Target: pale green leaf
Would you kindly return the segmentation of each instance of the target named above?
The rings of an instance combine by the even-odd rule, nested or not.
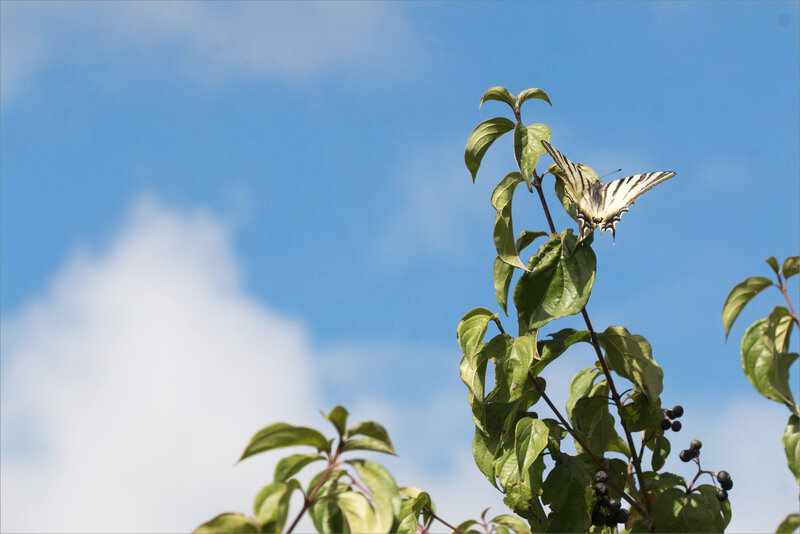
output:
[[[776,530],[776,534],[790,534],[797,531],[800,526],[800,513],[791,513],[783,520]]]
[[[285,423],[275,423],[264,428],[253,436],[238,461],[265,451],[284,447],[300,445],[309,445],[320,451],[330,451],[330,443],[320,432],[310,428],[293,426]]]
[[[400,511],[401,498],[395,481],[391,474],[382,466],[376,462],[364,460],[351,460],[346,462],[353,466],[359,477],[370,491],[375,513],[377,530],[381,532],[390,532],[395,514]]]
[[[515,128],[514,139],[514,143],[515,155],[519,169],[525,180],[528,189],[532,191],[531,184],[531,176],[538,162],[540,155],[547,153],[541,142],[542,140],[549,141],[551,136],[551,132],[548,126],[544,124],[538,123],[527,126],[518,123]]]
[[[502,179],[492,193],[491,202],[497,211],[493,235],[495,246],[499,257],[508,264],[521,269],[526,269],[519,258],[515,243],[512,218],[512,201],[514,192],[517,186],[524,179],[519,172],[512,172]]]
[[[335,426],[339,435],[343,436],[345,431],[348,412],[344,407],[340,406],[336,406],[329,414],[323,414],[323,416]]]
[[[515,450],[520,477],[524,481],[526,478],[528,470],[544,449],[548,442],[549,428],[542,420],[526,417],[518,420],[515,430]]]
[[[797,484],[800,485],[800,418],[794,414],[790,416],[783,437],[783,443],[788,465],[790,470],[795,477]]]
[[[514,267],[505,262],[498,256],[495,260],[493,266],[493,284],[495,291],[495,297],[503,312],[507,314],[507,302],[510,285],[514,271]]]
[[[479,110],[483,103],[490,100],[500,101],[508,104],[513,110],[516,103],[515,96],[504,87],[497,86],[487,89],[487,90],[482,97],[479,103]]]
[[[545,101],[552,106],[552,104],[547,95],[543,90],[536,88],[530,88],[523,91],[517,96],[515,104],[516,108],[520,108],[524,102],[530,99],[540,99]]]
[[[261,526],[261,533],[278,533],[282,532],[287,518],[290,498],[293,491],[300,488],[299,481],[292,479],[286,483],[282,482],[274,482],[264,487],[257,495],[254,502],[254,513]]]
[[[608,367],[624,378],[632,382],[646,395],[653,405],[660,405],[659,398],[663,388],[663,371],[652,357],[652,350],[650,344],[642,336],[630,334],[624,327],[610,326],[602,333],[598,334],[598,340],[601,346],[605,350]]]
[[[485,121],[479,124],[469,136],[465,152],[465,163],[471,174],[474,181],[484,155],[487,150],[495,140],[515,127],[515,123],[506,118],[501,117],[497,117]]]
[[[501,514],[491,519],[489,523],[505,526],[518,534],[526,534],[531,532],[530,526],[528,525],[518,517],[507,514]]]
[[[359,438],[349,439],[345,444],[342,451],[365,450],[369,450],[393,455],[397,455],[392,445],[381,440],[370,437]]]
[[[723,306],[722,315],[722,321],[726,339],[733,324],[745,305],[764,289],[772,285],[771,281],[764,277],[751,277],[741,282],[734,287],[728,295]]]
[[[255,533],[259,532],[259,528],[255,520],[238,513],[222,513],[196,528],[193,532],[197,534],[219,534],[242,533]]]
[[[347,491],[338,494],[334,497],[336,504],[340,509],[349,529],[350,533],[370,533],[387,532],[379,529],[378,521],[373,508],[368,500],[363,494],[352,491]]]
[[[791,327],[791,319],[786,309],[781,307],[776,307],[768,318],[758,320],[747,329],[742,339],[741,348],[743,370],[748,379],[758,392],[767,398],[777,402],[784,403],[792,409],[794,405],[788,382],[788,370],[792,362],[798,358],[796,354],[787,352]]]
[[[464,356],[472,357],[477,353],[478,347],[482,341],[487,328],[488,322],[494,318],[495,314],[484,308],[477,308],[472,310],[462,318],[457,327],[457,339]]]
[[[313,462],[324,459],[324,456],[316,454],[293,454],[279,460],[276,465],[274,473],[274,480],[284,482],[296,474],[307,465]]]
[[[526,335],[516,338],[504,337],[503,349],[488,353],[495,363],[495,387],[486,399],[487,402],[508,403],[521,398],[525,391],[524,386],[528,378],[528,372],[532,363],[537,356],[535,331],[533,335]]]

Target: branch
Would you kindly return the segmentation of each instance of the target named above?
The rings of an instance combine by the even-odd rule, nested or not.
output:
[[[314,499],[333,469],[339,466],[338,457],[340,452],[338,449],[331,459],[330,458],[329,464],[320,479],[311,492],[307,496],[299,513],[285,534],[291,534],[301,518],[312,503],[313,503]]]
[[[800,320],[794,310],[790,299],[787,292],[786,284],[786,280],[778,274],[779,288],[783,295],[787,303],[790,315],[798,327],[800,329]]]
[[[432,517],[440,522],[449,528],[454,532],[458,534],[464,534],[463,532],[442,519],[434,513],[431,509],[426,507],[426,510]]]

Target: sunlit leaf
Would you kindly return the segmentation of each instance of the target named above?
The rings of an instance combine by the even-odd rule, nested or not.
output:
[[[545,423],[538,419],[527,417],[522,419],[517,423],[515,431],[515,450],[520,476],[524,480],[529,469],[533,463],[539,456],[546,446],[548,442],[549,428]]]
[[[521,269],[526,269],[519,258],[515,243],[512,218],[512,201],[514,192],[518,184],[524,180],[519,172],[512,172],[502,179],[493,191],[490,201],[497,211],[493,235],[495,246],[499,257],[508,264]]]
[[[776,307],[768,318],[758,320],[747,329],[742,339],[741,347],[742,363],[745,375],[758,392],[767,398],[794,407],[791,396],[791,391],[788,384],[788,370],[792,362],[798,358],[796,354],[786,352],[789,341],[789,334],[791,330],[791,320],[786,309],[781,307]]]
[[[523,395],[525,391],[524,386],[528,379],[528,371],[537,354],[535,332],[534,335],[526,335],[514,338],[504,336],[502,350],[498,342],[498,350],[491,350],[487,344],[488,355],[495,363],[495,387],[486,399],[487,403],[507,403],[515,401]]]
[[[307,465],[315,461],[323,460],[324,456],[316,454],[293,454],[279,460],[276,465],[274,473],[274,481],[285,482],[300,471]]]
[[[527,524],[518,517],[507,514],[502,514],[493,518],[488,522],[504,526],[519,534],[530,533],[531,529]]]
[[[772,285],[771,281],[764,277],[751,277],[741,282],[734,287],[728,295],[723,306],[722,315],[722,321],[726,339],[733,324],[745,305],[764,289]]]
[[[494,100],[507,103],[513,110],[516,104],[515,96],[504,87],[497,86],[487,89],[487,90],[482,97],[479,103],[479,110],[483,103],[490,100]]]
[[[552,106],[552,104],[547,95],[543,90],[536,88],[529,88],[521,92],[516,98],[515,107],[520,108],[524,102],[530,99],[540,99],[545,101]]]
[[[259,528],[255,520],[238,513],[222,513],[196,528],[193,532],[197,534],[218,534],[241,533],[255,533],[259,532]]]
[[[519,169],[525,180],[528,189],[532,191],[531,182],[531,176],[538,162],[540,155],[547,153],[541,142],[543,140],[549,141],[551,136],[550,128],[547,125],[538,123],[527,126],[518,123],[515,128],[514,137],[514,143],[515,155]]]
[[[254,502],[254,513],[261,526],[261,533],[278,533],[282,532],[287,518],[289,507],[289,502],[293,491],[300,488],[299,481],[292,479],[287,482],[274,482],[264,487],[257,495]]]
[[[659,397],[663,387],[663,371],[652,357],[652,349],[646,339],[641,336],[632,334],[623,327],[615,326],[610,326],[602,333],[598,334],[598,342],[605,351],[608,367],[624,378],[634,383],[648,398],[655,405],[659,405]]]
[[[783,444],[789,468],[794,475],[799,486],[800,484],[800,418],[794,414],[790,416],[783,437]]]
[[[788,278],[800,272],[800,256],[790,256],[785,260],[781,269],[781,272],[784,278]]]
[[[493,266],[493,284],[495,291],[495,297],[503,312],[507,314],[507,302],[510,285],[514,271],[514,267],[505,262],[498,256],[495,260]]]
[[[792,513],[787,515],[778,527],[775,534],[790,534],[797,531],[800,526],[800,513]]]
[[[338,434],[343,437],[345,431],[348,412],[344,407],[340,406],[336,406],[329,414],[323,414],[325,418],[333,424],[337,430]]]
[[[506,118],[501,117],[497,117],[485,121],[479,124],[469,136],[465,152],[465,163],[471,174],[474,181],[484,155],[487,150],[495,140],[505,133],[514,129],[515,123]]]
[[[334,497],[336,504],[341,511],[350,532],[355,533],[372,533],[385,532],[378,528],[379,525],[373,508],[369,501],[363,494],[352,491],[347,491],[338,494]]]
[[[309,445],[320,451],[330,451],[330,445],[327,439],[319,432],[310,428],[293,426],[285,423],[275,423],[264,428],[253,436],[238,461],[265,451],[284,447],[300,445]]]
[[[353,466],[358,475],[370,491],[375,513],[377,531],[384,532],[389,532],[392,526],[395,510],[399,510],[401,499],[395,480],[385,468],[376,462],[364,460],[351,460],[346,463]]]

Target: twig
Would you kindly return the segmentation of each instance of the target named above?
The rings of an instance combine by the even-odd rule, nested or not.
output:
[[[498,328],[501,333],[505,334],[505,330],[503,328],[501,323],[497,317],[493,317],[492,319],[496,324]]]
[[[787,292],[786,284],[786,280],[778,274],[777,275],[779,283],[778,287],[782,293],[787,303],[790,315],[800,329],[800,320],[794,310],[790,299]]]
[[[333,470],[340,465],[338,461],[338,457],[341,452],[337,449],[336,453],[331,458],[328,466],[311,492],[307,496],[299,513],[285,534],[291,534],[301,518],[312,503],[317,494],[328,477]],[[341,448],[341,442],[339,448]]]
[[[426,510],[432,517],[440,522],[449,528],[453,531],[458,534],[464,534],[463,532],[442,519],[434,513],[431,509],[426,507]]]

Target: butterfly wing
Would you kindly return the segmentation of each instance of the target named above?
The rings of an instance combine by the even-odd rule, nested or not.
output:
[[[562,179],[566,195],[577,207],[577,217],[581,224],[580,234],[582,238],[589,234],[596,225],[593,221],[596,217],[595,213],[601,208],[602,197],[602,183],[594,177],[582,172],[578,166],[567,158],[545,140],[542,144],[553,159],[556,164],[563,172],[557,176]]]
[[[605,184],[602,191],[602,201],[597,216],[602,219],[602,230],[610,228],[615,234],[615,225],[620,219],[621,215],[637,198],[657,185],[675,176],[675,172],[661,171],[639,174],[616,180]]]

